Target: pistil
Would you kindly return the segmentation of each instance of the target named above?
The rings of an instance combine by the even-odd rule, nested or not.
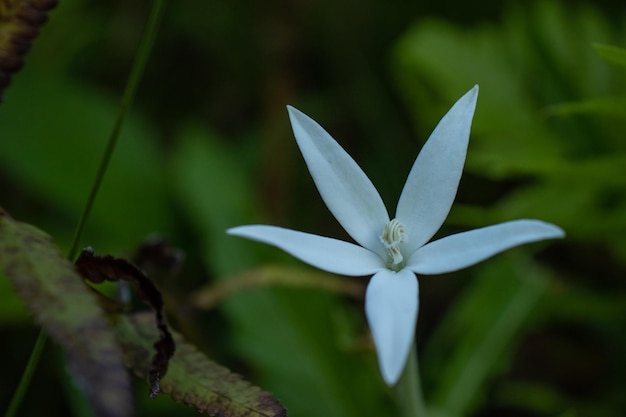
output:
[[[387,252],[391,260],[392,268],[398,265],[404,260],[399,245],[407,241],[407,236],[403,225],[397,220],[393,218],[384,228],[380,240]]]

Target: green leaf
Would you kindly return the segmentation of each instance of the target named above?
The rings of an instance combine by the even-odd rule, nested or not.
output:
[[[11,88],[10,97],[2,106],[0,117],[0,166],[22,192],[59,214],[53,219],[46,218],[44,213],[33,214],[47,231],[55,236],[61,246],[71,238],[68,233],[74,225],[66,219],[78,218],[83,209],[105,147],[106,135],[111,129],[118,110],[118,97],[108,96],[90,86],[64,77],[48,75],[39,68],[28,67],[19,76],[20,83]],[[85,231],[86,236],[108,252],[114,252],[131,242],[139,241],[156,229],[165,233],[168,215],[163,186],[162,163],[155,140],[157,136],[137,114],[131,112],[128,116]]]
[[[467,415],[480,399],[483,385],[502,360],[510,356],[512,352],[507,350],[511,345],[521,327],[532,313],[535,306],[546,289],[547,279],[546,274],[524,257],[499,256],[480,268],[478,278],[440,324],[425,350],[422,362],[426,367],[429,374],[437,375],[437,386],[433,396],[433,405],[443,415],[456,416]]]
[[[203,412],[224,417],[281,417],[287,415],[284,407],[268,393],[252,385],[227,369],[209,360],[191,345],[182,340],[181,336],[173,332],[177,347],[176,353],[170,361],[168,373],[161,381],[161,389],[163,393],[171,395],[174,400],[183,402]],[[150,313],[140,313],[130,316],[120,316],[117,324],[117,328],[126,363],[138,376],[145,378],[150,367],[150,358],[153,350],[152,345],[158,336],[153,317]]]
[[[568,102],[557,104],[546,109],[547,114],[558,116],[571,116],[579,114],[586,114],[609,115],[617,117],[623,117],[626,113],[626,97],[608,97],[594,98],[573,102]]]
[[[501,22],[460,28],[445,22],[420,20],[395,44],[393,64],[401,92],[406,98],[420,126],[431,124],[426,108],[442,101],[451,102],[476,82],[481,88],[465,169],[467,173],[477,177],[490,190],[500,194],[494,198],[488,197],[480,213],[453,209],[455,224],[471,223],[482,226],[479,214],[501,221],[522,217],[536,217],[559,224],[572,236],[589,238],[614,237],[613,250],[622,252],[624,238],[622,233],[626,210],[623,176],[614,174],[624,167],[625,141],[623,75],[597,56],[590,46],[596,39],[616,39],[607,20],[592,9],[585,7],[565,7],[559,2],[535,2],[527,7],[515,6],[508,9]],[[459,195],[481,196],[480,192],[462,183]],[[458,62],[463,62],[463,71],[458,71]],[[577,36],[570,36],[573,27]]]
[[[626,68],[626,49],[620,48],[616,46],[609,45],[597,43],[594,43],[593,46],[597,53],[604,59],[609,62],[625,68]]]
[[[33,226],[16,221],[0,208],[0,266],[38,321],[52,338],[65,349],[72,372],[87,395],[98,416],[107,417],[131,416],[133,408],[129,377],[123,365],[121,353],[115,339],[114,334],[92,294],[75,270],[73,265],[63,257],[50,237]]]

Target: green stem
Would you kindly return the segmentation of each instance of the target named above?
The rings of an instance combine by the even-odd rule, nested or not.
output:
[[[132,103],[140,80],[142,76],[156,36],[157,30],[163,15],[165,0],[155,0],[151,12],[147,25],[145,29],[127,81],[121,101],[119,112],[110,136],[94,182],[74,234],[68,256],[71,261],[76,257],[81,237],[87,220],[91,212],[94,203],[115,148],[127,113]]]
[[[13,417],[17,412],[19,408],[32,379],[32,376],[38,364],[42,352],[46,343],[46,336],[42,329],[40,330],[36,341],[25,369],[18,385],[14,393],[8,408],[5,414],[5,417]]]
[[[132,104],[139,83],[142,77],[153,46],[157,31],[165,9],[165,0],[155,0],[145,29],[142,36],[122,97],[118,114],[112,130],[103,156],[85,206],[76,227],[67,258],[72,262],[76,258],[81,237],[87,220],[90,214],[115,148],[127,113]],[[15,417],[37,366],[46,342],[46,335],[42,328],[39,333],[38,338],[32,351],[29,360],[4,417]]]
[[[401,417],[427,417],[427,409],[423,397],[418,364],[416,348],[414,344],[411,349],[403,375],[395,387],[395,397]]]

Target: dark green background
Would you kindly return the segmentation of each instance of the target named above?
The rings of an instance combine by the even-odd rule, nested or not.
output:
[[[568,233],[565,240],[520,247],[462,272],[420,279],[421,296],[417,340],[426,399],[436,416],[623,416],[626,412],[626,117],[626,67],[609,63],[594,50],[594,42],[626,47],[626,6],[617,1],[398,2],[366,1],[233,1],[228,2],[170,1],[144,79],[81,244],[93,246],[97,252],[126,256],[150,233],[164,234],[188,255],[181,276],[158,283],[172,303],[169,313],[173,325],[214,359],[275,394],[294,416],[395,416],[391,394],[380,380],[360,301],[315,289],[265,287],[239,291],[209,312],[190,309],[190,298],[198,288],[257,266],[280,263],[307,272],[309,268],[273,249],[224,235],[225,228],[251,222],[274,224],[335,237],[347,238],[317,194],[290,132],[285,104],[296,106],[325,126],[367,172],[392,212],[410,167],[426,137],[452,103],[475,84],[481,85],[467,161],[456,204],[439,235],[518,218],[537,218],[558,224]],[[49,232],[66,252],[101,157],[151,2],[64,1],[54,10],[0,106],[0,204],[16,218]],[[0,408],[6,408],[38,332],[6,280],[0,278],[0,362]],[[20,415],[89,415],[67,376],[61,351],[49,344]],[[144,383],[137,381],[138,416],[195,415],[193,410],[163,398],[148,400]]]

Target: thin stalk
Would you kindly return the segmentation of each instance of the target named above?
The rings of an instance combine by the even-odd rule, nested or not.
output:
[[[25,369],[23,373],[6,412],[4,417],[13,417],[17,412],[19,408],[32,379],[32,376],[38,364],[42,352],[46,343],[46,336],[44,332],[40,330],[36,341]]]
[[[73,261],[77,254],[80,240],[87,220],[91,212],[94,203],[118,140],[126,115],[132,103],[140,80],[144,72],[164,10],[165,0],[155,0],[151,12],[147,25],[145,29],[127,81],[121,101],[119,112],[112,130],[87,201],[76,228],[68,255],[68,260]]]
[[[157,31],[165,9],[165,0],[155,0],[145,29],[142,36],[122,97],[118,114],[114,125],[108,139],[107,146],[104,153],[86,203],[75,230],[67,258],[72,262],[76,257],[81,237],[87,220],[90,214],[117,143],[127,113],[132,104],[139,83],[142,77],[153,46]],[[46,334],[41,329],[17,388],[5,413],[5,417],[14,417],[19,409],[24,396],[30,384],[34,372],[38,364],[46,342]]]
[[[427,417],[427,409],[423,397],[417,357],[417,351],[414,344],[410,352],[405,369],[401,378],[395,388],[395,397],[401,417]]]

